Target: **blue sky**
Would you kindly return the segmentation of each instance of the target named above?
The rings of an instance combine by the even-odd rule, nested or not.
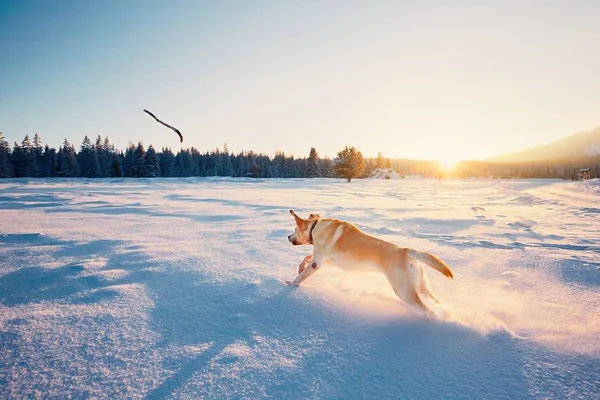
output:
[[[180,149],[176,135],[155,122],[142,111],[145,107],[184,133],[184,146],[208,150],[227,144],[232,151],[251,150],[272,154],[277,150],[305,157],[314,145],[322,156],[332,156],[345,145],[355,145],[366,156],[376,156],[378,151],[389,157],[423,158],[440,160],[477,159],[522,149],[600,125],[600,1],[481,2],[332,1],[58,1],[1,1],[0,11],[0,129],[11,143],[38,132],[44,142],[57,147],[65,137],[78,146],[84,136],[107,136],[121,149],[130,141]]]

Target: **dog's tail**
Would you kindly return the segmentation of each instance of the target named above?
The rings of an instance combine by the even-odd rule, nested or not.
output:
[[[435,256],[429,253],[416,250],[415,249],[407,248],[407,256],[412,259],[419,261],[437,270],[447,277],[453,280],[453,274],[451,270],[447,264]]]

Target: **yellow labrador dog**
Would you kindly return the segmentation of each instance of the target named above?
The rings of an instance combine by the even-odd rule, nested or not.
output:
[[[382,272],[391,285],[396,295],[403,301],[408,304],[419,308],[429,315],[433,315],[432,311],[423,303],[421,297],[426,296],[439,303],[429,291],[424,269],[415,261],[419,261],[437,270],[449,278],[453,278],[452,272],[446,263],[431,254],[410,248],[402,248],[394,244],[374,237],[365,233],[353,224],[335,219],[323,218],[311,213],[308,219],[302,219],[294,211],[290,210],[296,221],[296,227],[293,233],[287,239],[294,245],[313,245],[313,254],[306,257],[300,265],[297,278],[293,281],[286,281],[287,284],[298,286],[325,264],[333,264],[341,268],[349,270],[373,270]]]

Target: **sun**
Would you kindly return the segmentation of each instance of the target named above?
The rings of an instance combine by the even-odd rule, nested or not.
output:
[[[445,157],[447,158],[442,158],[438,160],[439,163],[442,169],[447,170],[453,169],[459,161],[458,159],[453,158],[449,158]]]

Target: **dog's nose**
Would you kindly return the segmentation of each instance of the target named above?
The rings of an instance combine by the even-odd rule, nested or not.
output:
[[[291,240],[291,235],[288,235],[288,240],[292,241]]]

